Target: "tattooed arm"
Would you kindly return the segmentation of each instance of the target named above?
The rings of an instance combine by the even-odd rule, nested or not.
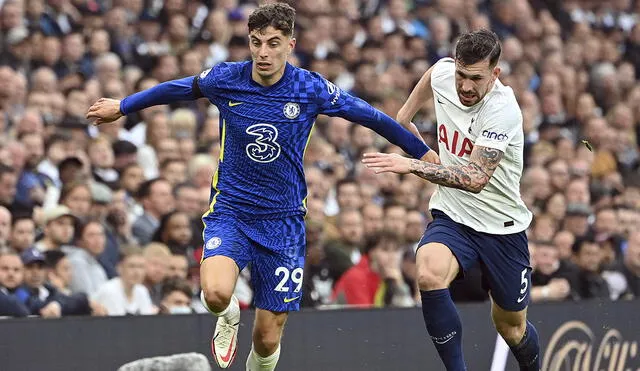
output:
[[[377,173],[385,172],[412,173],[431,182],[444,186],[461,189],[474,193],[479,193],[489,181],[503,156],[503,152],[497,149],[480,146],[475,146],[470,155],[469,164],[463,165],[446,166],[403,157],[395,154],[385,154],[381,153],[365,154],[363,162]]]

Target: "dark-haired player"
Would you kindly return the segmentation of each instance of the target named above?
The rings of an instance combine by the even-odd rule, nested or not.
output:
[[[535,328],[527,319],[526,312],[529,301],[531,269],[526,230],[533,218],[519,194],[520,180],[523,168],[523,138],[522,115],[513,91],[498,80],[500,69],[497,65],[501,52],[499,40],[493,32],[482,30],[462,35],[456,45],[455,59],[443,58],[425,73],[398,114],[398,122],[409,122],[426,100],[434,98],[438,127],[438,139],[441,164],[433,164],[390,154],[365,154],[364,162],[378,172],[412,173],[439,185],[428,206],[435,220],[428,226],[419,246],[416,259],[423,314],[428,333],[448,371],[466,370],[462,349],[462,328],[459,316],[448,289],[452,281],[478,262],[483,272],[483,283],[492,298],[492,318],[497,330],[509,345],[522,370],[540,370],[538,335]]]
[[[153,105],[205,97],[220,109],[221,148],[218,167],[213,180],[210,208],[203,216],[205,245],[201,270],[202,301],[218,319],[212,345],[212,351],[219,366],[226,369],[233,362],[237,349],[237,333],[240,316],[238,302],[233,293],[239,272],[250,262],[256,310],[252,349],[247,360],[247,370],[274,370],[279,357],[281,334],[289,311],[299,310],[305,253],[305,200],[307,193],[303,165],[303,155],[317,114],[339,116],[373,129],[414,157],[438,163],[438,156],[419,139],[392,119],[363,101],[344,92],[318,74],[294,67],[286,62],[295,45],[293,35],[295,10],[282,2],[258,7],[248,18],[249,40],[252,61],[236,63],[221,63],[197,76],[167,82],[119,101],[102,98],[91,107],[87,116],[98,124],[114,121],[125,115]],[[416,127],[407,122],[406,127],[417,133]]]

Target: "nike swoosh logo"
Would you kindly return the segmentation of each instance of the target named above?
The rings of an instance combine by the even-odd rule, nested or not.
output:
[[[235,333],[232,337],[230,344],[230,345],[225,356],[221,356],[221,360],[224,362],[228,362],[231,357],[232,353],[233,346],[233,342],[235,335]]]
[[[244,103],[242,102],[233,102],[229,101],[229,107],[233,107],[239,105]]]
[[[438,98],[440,97],[436,97],[436,98],[438,102],[438,103],[443,104],[445,103],[443,102]]]
[[[527,295],[522,296],[524,297],[519,297],[517,300],[518,303],[520,303],[525,299]]]
[[[453,336],[450,337],[443,341],[442,342],[437,340],[434,340],[434,342],[440,345],[444,344],[448,342],[453,339]]]
[[[284,303],[289,303],[299,298],[301,296],[297,296],[293,298],[284,298]]]

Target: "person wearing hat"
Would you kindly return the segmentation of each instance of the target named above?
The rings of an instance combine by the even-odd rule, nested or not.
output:
[[[25,75],[29,73],[30,69],[29,62],[31,55],[31,43],[29,43],[29,30],[23,26],[11,28],[7,33],[5,41],[6,41],[7,48],[4,53],[1,54],[0,65],[8,65],[16,71],[24,73]]]
[[[46,318],[54,318],[66,315],[87,315],[92,313],[92,308],[86,295],[65,295],[54,287],[46,282],[45,255],[35,248],[31,248],[24,251],[21,255],[21,259],[24,265],[24,284],[16,290],[15,294],[18,299],[26,305],[32,315],[39,315]]]
[[[42,252],[49,250],[56,250],[70,243],[74,235],[76,218],[67,206],[61,205],[56,205],[56,206],[43,210],[43,229],[44,235],[42,239],[35,243],[34,247],[38,250]]]

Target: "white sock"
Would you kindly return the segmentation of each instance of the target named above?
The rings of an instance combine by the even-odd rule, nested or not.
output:
[[[256,353],[252,345],[251,351],[247,359],[246,366],[246,371],[274,371],[279,359],[280,351],[280,344],[278,347],[274,353],[266,357],[262,357]]]
[[[232,295],[230,303],[227,308],[220,312],[214,312],[208,305],[205,299],[204,292],[205,291],[201,291],[200,299],[205,308],[211,313],[216,316],[224,318],[228,323],[235,322],[239,321],[240,313],[239,303],[237,298],[233,295]]]

